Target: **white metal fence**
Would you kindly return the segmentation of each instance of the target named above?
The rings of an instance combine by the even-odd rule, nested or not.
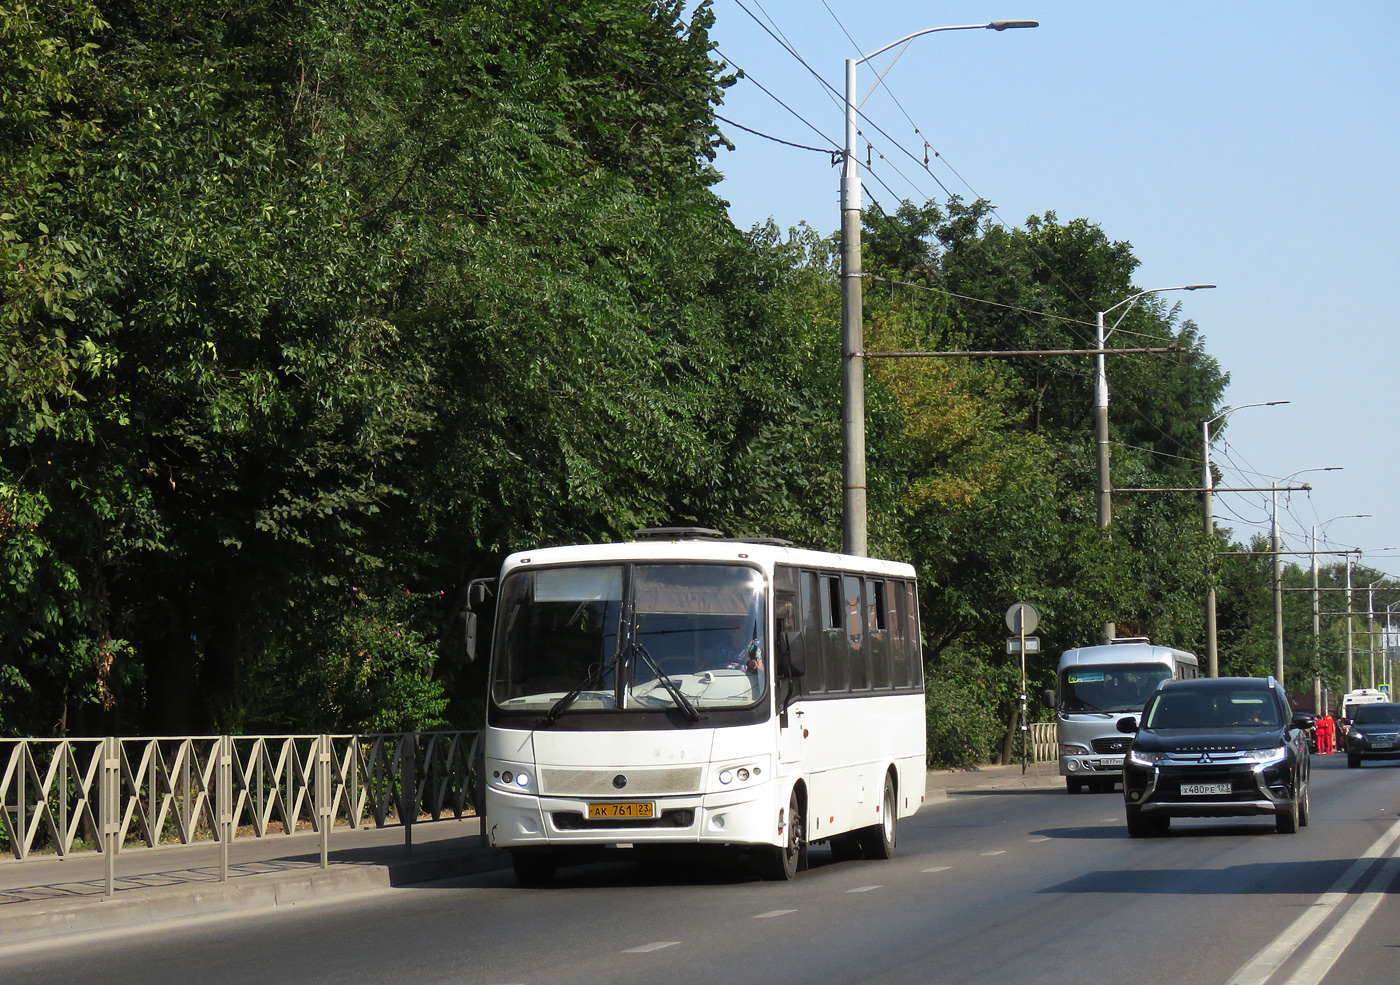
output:
[[[1057,760],[1056,722],[1039,722],[1029,724],[1029,761],[1034,762],[1045,762]]]
[[[0,739],[0,865],[21,862],[38,854],[48,857],[90,853],[106,855],[107,895],[113,895],[117,853],[169,845],[220,844],[220,881],[227,881],[229,843],[309,830],[320,834],[321,866],[326,867],[332,828],[402,825],[409,846],[413,824],[477,812],[475,764],[480,733],[471,730],[360,735],[205,736],[148,738]]]

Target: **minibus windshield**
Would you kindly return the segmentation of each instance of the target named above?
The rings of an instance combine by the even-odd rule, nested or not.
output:
[[[1060,711],[1067,714],[1139,712],[1160,682],[1172,678],[1172,670],[1167,664],[1149,664],[1099,664],[1066,667],[1062,670],[1060,682]]]
[[[732,564],[640,563],[563,566],[511,572],[503,582],[491,693],[494,704],[505,711],[542,711],[551,721],[561,715],[601,711],[694,710],[750,707],[766,697],[768,685],[764,576],[757,569]]]

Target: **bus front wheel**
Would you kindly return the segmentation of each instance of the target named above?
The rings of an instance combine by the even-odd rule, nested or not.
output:
[[[766,879],[777,881],[792,880],[800,869],[806,868],[808,847],[806,840],[805,818],[802,811],[797,789],[795,787],[790,795],[786,818],[786,843],[782,846],[768,846],[759,864],[760,874]]]
[[[542,888],[552,884],[556,873],[557,861],[553,853],[548,851],[511,850],[512,866],[517,879],[522,886],[533,888]]]

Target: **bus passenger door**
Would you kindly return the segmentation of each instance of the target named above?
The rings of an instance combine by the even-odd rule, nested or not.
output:
[[[778,658],[775,662],[775,694],[779,729],[779,758],[781,763],[801,762],[803,758],[805,733],[801,697],[801,677],[805,670],[799,621],[796,617],[797,608],[795,593],[778,591],[775,595],[775,632],[773,638]]]

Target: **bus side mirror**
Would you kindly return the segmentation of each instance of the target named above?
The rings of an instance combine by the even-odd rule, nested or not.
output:
[[[463,640],[466,658],[470,662],[475,660],[476,656],[479,622],[476,609],[486,602],[491,596],[495,581],[495,578],[478,578],[468,582],[466,604],[461,614],[463,621]]]
[[[1046,688],[1043,692],[1043,698],[1046,705],[1052,708],[1055,708],[1055,695],[1054,690],[1050,688]]]
[[[1127,734],[1137,732],[1139,729],[1138,719],[1134,717],[1127,717],[1119,720],[1116,727],[1119,732]]]
[[[478,617],[474,611],[466,610],[462,615],[464,626],[464,643],[467,661],[475,661],[476,653],[478,629]]]
[[[791,678],[805,677],[806,667],[804,641],[800,632],[787,630],[782,632],[779,637],[779,666],[780,676]]]

